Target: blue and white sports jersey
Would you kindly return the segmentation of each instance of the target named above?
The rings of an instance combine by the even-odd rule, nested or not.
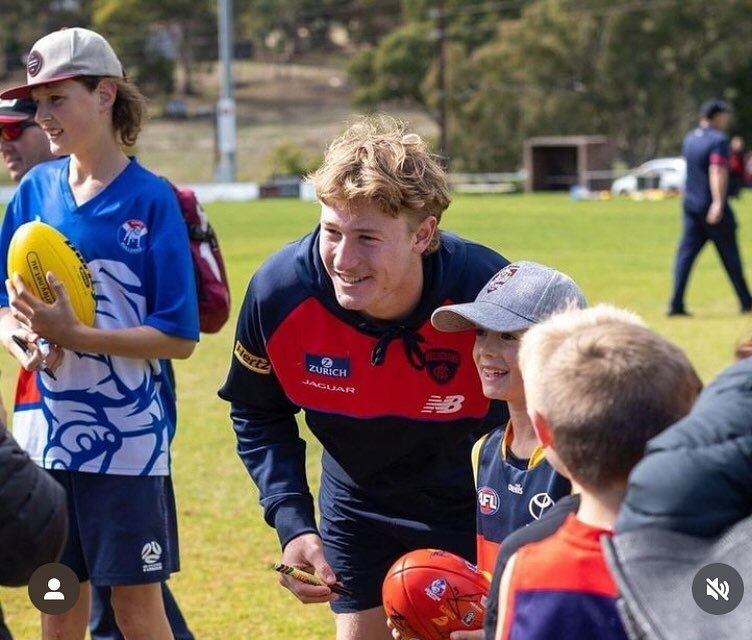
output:
[[[16,227],[37,218],[62,232],[86,259],[93,278],[97,302],[95,326],[106,330],[147,325],[174,337],[198,340],[198,319],[195,283],[186,229],[174,194],[166,182],[140,166],[135,160],[105,189],[78,207],[68,184],[69,158],[64,158],[36,166],[24,177],[7,208],[0,235],[1,255],[5,255]],[[174,388],[162,361],[66,351],[55,381],[41,374],[21,372],[15,401],[14,435],[29,454],[43,468],[123,475],[170,475],[169,443],[176,419]],[[0,306],[8,306],[8,296],[5,291],[0,292]],[[7,277],[5,260],[1,260],[0,275]]]

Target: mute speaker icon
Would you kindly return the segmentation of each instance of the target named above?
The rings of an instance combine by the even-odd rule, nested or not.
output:
[[[729,600],[728,596],[730,589],[727,581],[720,581],[717,577],[712,580],[708,578],[706,580],[707,586],[706,595],[711,597],[718,602],[719,596],[727,601]]]

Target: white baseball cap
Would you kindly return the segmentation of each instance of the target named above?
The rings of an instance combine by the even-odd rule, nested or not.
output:
[[[33,46],[27,60],[27,84],[3,92],[0,97],[4,99],[30,97],[32,88],[37,86],[82,76],[124,77],[123,68],[114,51],[106,39],[94,31],[78,27],[62,29],[49,34],[37,41]]]

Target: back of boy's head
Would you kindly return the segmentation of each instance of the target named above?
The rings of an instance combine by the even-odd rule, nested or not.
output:
[[[552,447],[575,481],[587,488],[603,488],[625,481],[631,470],[643,455],[647,441],[687,414],[702,385],[686,355],[676,346],[649,329],[634,314],[603,305],[590,309],[568,311],[530,329],[523,339],[520,352],[520,364],[525,382],[529,410],[540,414],[547,420],[553,435]]]

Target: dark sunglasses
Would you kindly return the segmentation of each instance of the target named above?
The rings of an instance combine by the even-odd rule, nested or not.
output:
[[[24,130],[31,127],[38,126],[34,121],[23,121],[23,122],[8,124],[0,126],[0,136],[2,140],[10,142],[19,139]]]

